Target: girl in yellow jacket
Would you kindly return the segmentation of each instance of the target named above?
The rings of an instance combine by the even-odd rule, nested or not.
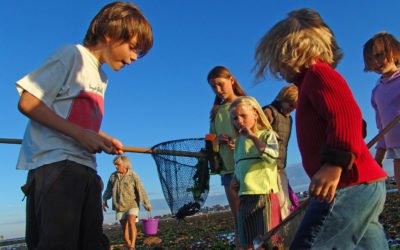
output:
[[[278,224],[280,221],[280,213],[279,204],[276,194],[279,190],[278,185],[277,158],[279,154],[277,135],[272,129],[262,109],[254,97],[244,96],[236,99],[230,106],[231,120],[238,135],[235,142],[234,156],[235,164],[235,175],[233,183],[239,186],[238,193],[240,200],[238,219],[238,225],[240,241],[240,245],[242,249],[253,249],[253,239],[259,235],[263,235]]]

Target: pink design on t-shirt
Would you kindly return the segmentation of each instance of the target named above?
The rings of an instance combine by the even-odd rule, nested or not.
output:
[[[72,104],[69,116],[68,115],[68,120],[83,127],[83,128],[92,130],[96,132],[99,132],[102,119],[104,111],[104,102],[103,97],[93,93],[81,91],[77,97],[74,100]]]

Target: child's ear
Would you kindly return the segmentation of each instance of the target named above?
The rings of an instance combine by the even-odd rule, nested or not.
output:
[[[234,79],[232,75],[229,79],[232,85],[234,85]]]

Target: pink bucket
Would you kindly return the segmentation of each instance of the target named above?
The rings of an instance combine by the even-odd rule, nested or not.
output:
[[[158,224],[158,219],[150,218],[146,219],[142,219],[142,226],[144,234],[149,235],[155,235],[157,234]]]

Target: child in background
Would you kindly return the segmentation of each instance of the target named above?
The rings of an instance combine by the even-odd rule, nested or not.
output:
[[[276,194],[279,190],[278,183],[277,158],[279,154],[277,136],[268,121],[262,109],[254,97],[244,96],[238,98],[231,104],[229,109],[232,123],[238,136],[235,143],[234,158],[236,164],[234,178],[232,182],[233,187],[237,183],[239,187],[238,193],[240,200],[238,219],[238,224],[240,239],[240,245],[242,249],[253,249],[253,240],[258,236],[264,234],[280,223],[280,210],[278,201]]]
[[[230,105],[237,97],[247,95],[236,79],[226,67],[222,66],[215,66],[209,73],[207,77],[208,82],[215,94],[214,104],[210,113],[210,133],[216,134],[218,136],[220,144],[220,149],[219,154],[222,160],[221,164],[221,168],[218,173],[221,175],[221,183],[224,187],[227,199],[233,215],[235,224],[235,243],[237,244],[238,235],[237,234],[237,215],[239,204],[239,198],[236,192],[229,187],[233,176],[234,168],[233,152],[234,144],[234,129],[230,119],[230,115],[228,110]]]
[[[105,212],[108,207],[107,200],[112,198],[112,209],[116,211],[116,218],[120,223],[122,227],[124,240],[130,250],[134,250],[136,246],[137,231],[136,226],[136,220],[139,214],[139,206],[141,202],[146,211],[151,211],[151,205],[146,192],[139,177],[135,171],[133,171],[130,160],[127,156],[116,156],[113,161],[117,171],[111,174],[105,191],[103,195],[103,209]]]
[[[281,210],[281,217],[283,221],[290,213],[296,209],[299,205],[297,197],[290,186],[286,170],[288,142],[289,142],[293,122],[291,114],[295,109],[297,104],[298,94],[297,88],[293,83],[283,87],[273,102],[263,108],[264,112],[274,131],[278,134],[279,150],[279,156],[277,161],[278,171],[278,182],[280,191],[277,193]]]
[[[114,154],[123,153],[120,141],[99,130],[103,115],[104,93],[108,84],[106,75],[101,66],[106,63],[116,72],[146,54],[152,47],[153,40],[151,26],[139,9],[133,3],[114,2],[104,6],[91,22],[82,45],[68,45],[53,54],[41,67],[17,81],[17,88],[20,95],[19,110],[30,119],[23,140],[17,165],[17,169],[29,170],[27,182],[23,189],[27,197],[27,210],[26,241],[29,249],[101,249],[103,218],[101,196],[101,181],[97,174],[96,153],[104,152]]]
[[[362,120],[361,111],[356,102],[347,83],[335,69],[342,55],[331,30],[316,11],[311,9],[299,9],[289,13],[288,17],[273,26],[260,41],[255,54],[256,64],[255,68],[257,77],[265,76],[267,69],[275,77],[297,85],[299,92],[296,113],[296,126],[297,138],[304,168],[311,179],[309,190],[310,200],[303,219],[290,249],[388,249],[385,234],[378,218],[383,209],[386,195],[385,184],[386,174],[373,158],[362,137]]]
[[[380,131],[388,125],[396,116],[400,115],[400,72],[398,68],[400,64],[400,42],[392,35],[385,32],[380,32],[365,43],[363,52],[365,65],[364,72],[372,71],[382,76],[377,80],[377,84],[373,90],[371,101],[376,114],[376,121],[377,127]],[[386,159],[393,159],[394,171],[395,179],[400,193],[400,124],[398,124],[390,130],[384,136],[377,144],[375,158],[379,165],[383,166],[383,161],[386,155]]]

